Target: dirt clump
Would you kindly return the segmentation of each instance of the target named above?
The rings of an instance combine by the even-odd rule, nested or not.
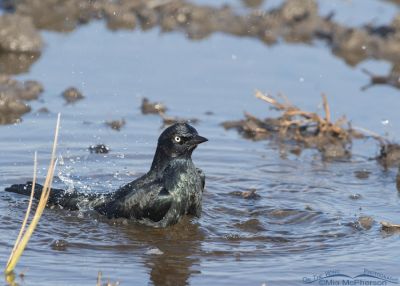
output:
[[[125,126],[126,122],[125,119],[120,119],[122,120],[116,120],[106,121],[105,124],[112,129],[118,131],[120,131],[123,126]]]
[[[368,179],[371,173],[372,172],[364,169],[360,170],[358,170],[354,171],[354,173],[355,177],[361,180],[363,180]]]
[[[40,57],[40,53],[24,53],[4,52],[0,52],[0,73],[10,75],[14,74],[18,74],[28,72],[31,65]]]
[[[372,217],[368,216],[361,216],[358,218],[358,222],[361,227],[366,230],[372,229],[371,228],[374,222],[374,219]]]
[[[69,103],[74,103],[80,100],[84,99],[84,98],[83,94],[76,88],[74,87],[70,87],[68,88],[62,92],[62,96],[66,101],[69,105]]]
[[[142,114],[146,115],[150,114],[154,114],[159,115],[162,120],[164,126],[171,125],[175,123],[182,122],[187,122],[192,124],[196,124],[200,121],[196,118],[183,118],[179,117],[167,116],[165,113],[167,109],[167,107],[163,104],[159,102],[150,102],[150,100],[146,98],[142,98],[141,110]]]
[[[165,105],[159,102],[150,102],[149,99],[145,98],[143,98],[142,101],[141,110],[142,114],[156,114],[165,113],[167,109]]]
[[[261,198],[262,197],[258,194],[256,189],[248,189],[250,190],[242,191],[234,191],[229,193],[230,195],[240,197],[244,199],[250,199],[257,200]]]
[[[43,86],[39,82],[33,81],[28,81],[22,82],[15,80],[10,77],[6,75],[0,75],[0,124],[9,124],[16,123],[20,121],[23,114],[27,113],[31,110],[30,106],[25,102],[27,101],[36,100],[43,91]]]
[[[400,145],[395,143],[385,142],[381,144],[380,153],[376,159],[384,168],[396,167],[400,165]]]
[[[5,52],[37,53],[40,53],[43,45],[42,39],[40,35],[33,24],[31,17],[22,16],[17,14],[5,14],[0,16],[0,51]]]
[[[45,114],[50,113],[49,109],[46,107],[43,107],[39,108],[36,112],[36,113],[41,114]]]

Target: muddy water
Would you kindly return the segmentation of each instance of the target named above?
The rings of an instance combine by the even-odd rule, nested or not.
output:
[[[386,220],[399,223],[399,196],[395,186],[396,170],[384,170],[369,158],[378,152],[376,143],[366,140],[353,146],[353,158],[345,162],[323,162],[315,152],[305,151],[299,156],[288,153],[282,147],[266,142],[253,142],[243,139],[233,131],[227,132],[220,125],[221,121],[241,118],[244,109],[262,117],[274,115],[266,105],[251,96],[255,88],[274,93],[282,90],[297,105],[308,110],[320,109],[320,92],[327,92],[334,118],[344,114],[355,124],[398,140],[400,132],[398,109],[400,98],[398,90],[385,87],[374,87],[363,93],[359,88],[369,80],[361,71],[362,66],[383,74],[390,68],[387,63],[367,61],[353,69],[331,54],[323,45],[279,45],[268,48],[258,41],[219,35],[197,42],[188,41],[180,34],[161,34],[156,30],[112,33],[106,30],[103,23],[93,23],[70,34],[43,33],[47,46],[42,56],[21,79],[33,78],[42,82],[46,89],[41,100],[32,104],[33,111],[45,106],[50,110],[49,114],[31,112],[19,125],[1,126],[0,157],[1,170],[0,189],[17,182],[23,182],[31,178],[33,150],[39,150],[40,167],[45,168],[48,160],[56,114],[62,112],[62,123],[56,186],[73,186],[88,191],[107,192],[137,177],[148,170],[161,126],[160,117],[140,114],[140,103],[143,96],[164,102],[169,108],[168,115],[200,118],[197,130],[211,140],[197,149],[193,160],[207,174],[207,188],[204,194],[203,213],[201,219],[186,219],[174,227],[163,229],[153,229],[132,224],[128,221],[109,221],[90,213],[72,212],[57,209],[46,210],[39,226],[18,266],[17,272],[25,272],[24,280],[16,279],[21,285],[95,285],[98,270],[102,271],[105,278],[126,285],[225,285],[303,285],[302,279],[335,268],[351,276],[361,274],[365,268],[398,277],[399,235],[381,232],[379,221]],[[21,196],[0,192],[0,265],[4,265],[24,214],[27,200]],[[85,94],[85,100],[66,105],[60,93],[73,84]],[[103,142],[112,149],[107,155],[88,154],[87,146]],[[105,126],[104,121],[124,118],[127,124],[118,132]],[[375,220],[370,230],[362,228],[357,222],[360,216],[370,216]],[[256,189],[257,197],[246,199],[231,193]],[[369,171],[369,176],[363,179],[357,178],[357,171]],[[40,180],[44,178],[45,170],[41,169]]]

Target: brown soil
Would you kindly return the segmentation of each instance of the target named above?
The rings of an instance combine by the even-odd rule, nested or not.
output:
[[[143,98],[142,101],[141,110],[142,114],[156,114],[165,113],[166,109],[165,105],[159,102],[150,102],[147,98]]]
[[[160,116],[163,122],[163,125],[171,125],[178,122],[188,122],[192,124],[196,124],[199,120],[195,118],[184,118],[167,116],[165,113],[167,109],[167,107],[163,104],[159,102],[150,102],[148,98],[143,98],[142,101],[141,110],[142,114],[146,115],[149,114],[155,114]]]
[[[75,102],[80,100],[84,98],[83,94],[76,88],[74,87],[68,87],[62,94],[63,98],[65,99],[67,103],[75,103]]]
[[[10,124],[18,122],[21,120],[21,116],[31,110],[30,106],[25,102],[28,101],[38,99],[39,95],[42,93],[43,89],[42,85],[35,81],[30,81],[20,82],[9,77],[5,75],[0,75],[0,124]]]
[[[385,142],[383,142],[381,146],[380,153],[377,158],[378,162],[385,168],[394,167],[400,166],[400,145],[395,143]]]
[[[122,120],[117,120],[107,121],[104,123],[112,129],[118,131],[120,131],[123,126],[125,126],[126,122],[124,119],[120,119]]]

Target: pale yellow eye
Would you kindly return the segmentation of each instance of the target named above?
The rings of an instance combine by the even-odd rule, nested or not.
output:
[[[176,135],[174,139],[175,141],[176,142],[178,143],[181,142],[181,137],[177,136]]]

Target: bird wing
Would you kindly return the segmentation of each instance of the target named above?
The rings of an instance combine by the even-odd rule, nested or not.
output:
[[[202,189],[204,190],[205,185],[205,181],[206,177],[205,179],[205,173],[201,170],[203,169],[197,168],[196,169],[201,179],[202,185]]]
[[[172,199],[169,193],[166,189],[161,181],[152,181],[146,182],[136,182],[134,181],[122,187],[116,192],[114,194],[110,202],[96,209],[96,210],[110,218],[116,218],[121,217],[139,219],[137,220],[147,219],[156,222],[161,220],[168,211],[172,203]]]

